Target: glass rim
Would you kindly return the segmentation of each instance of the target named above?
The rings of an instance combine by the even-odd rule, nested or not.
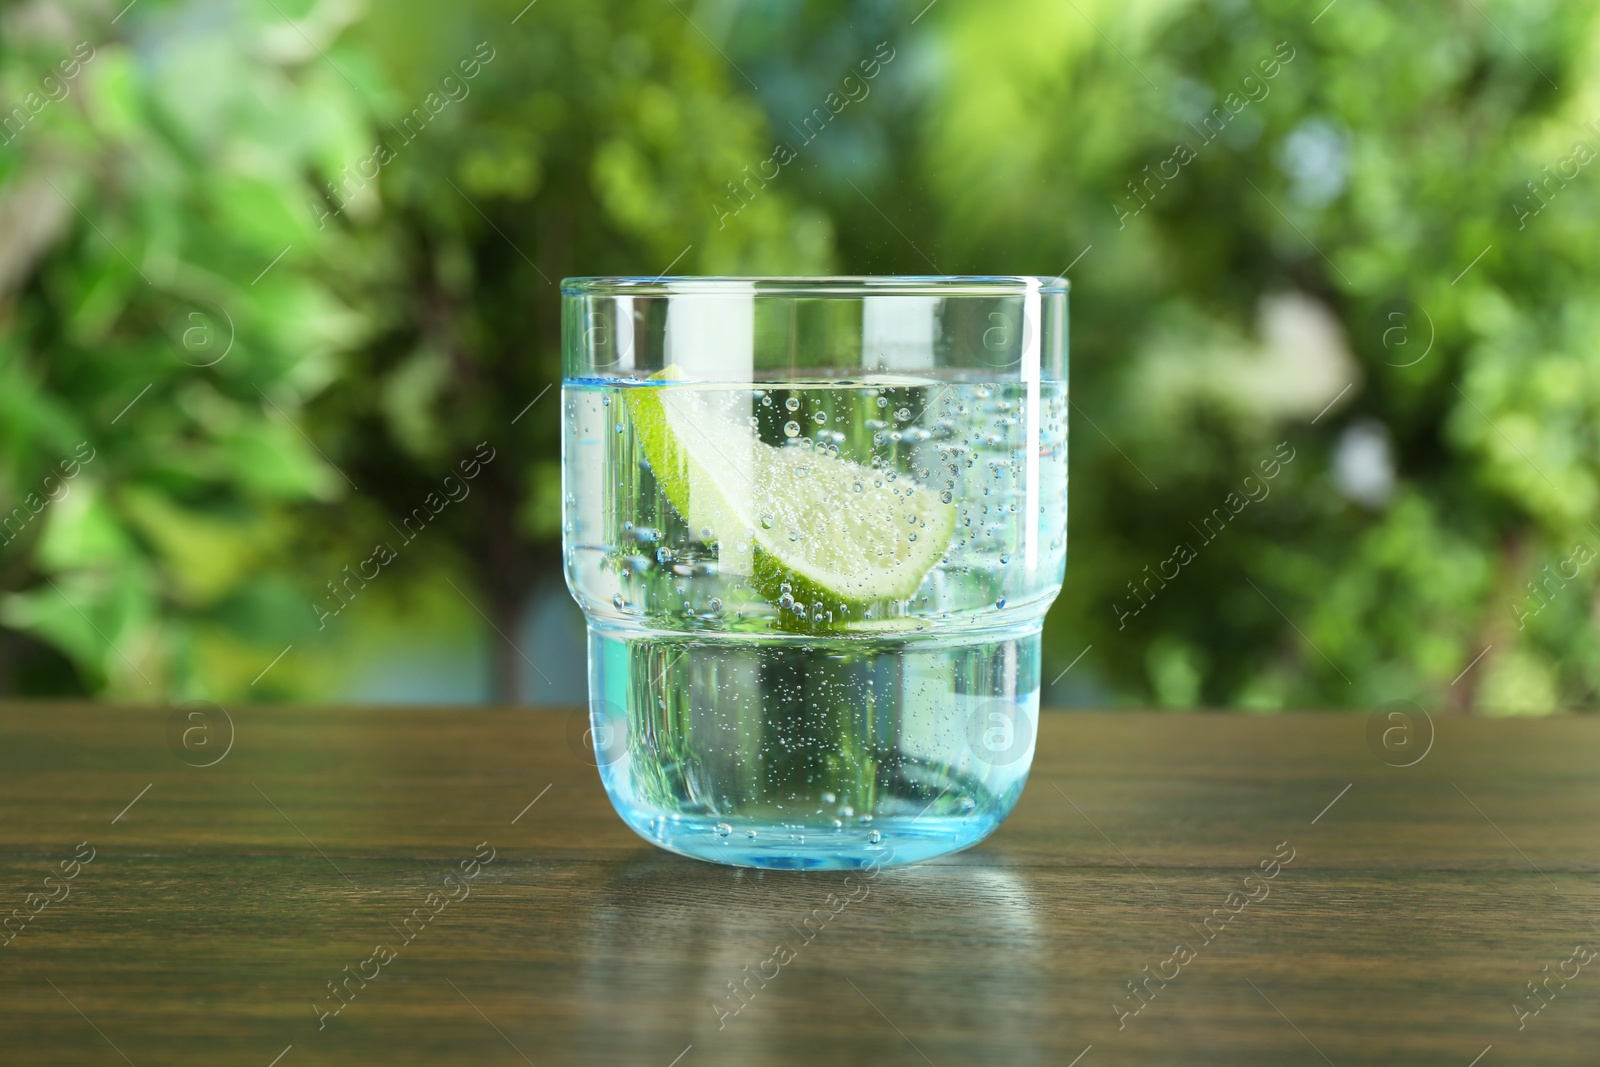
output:
[[[563,278],[560,285],[562,296],[629,296],[664,297],[688,295],[823,297],[908,296],[1024,296],[1030,293],[1067,294],[1071,283],[1065,276],[899,275],[778,276],[661,276],[654,277],[632,276],[584,276]]]

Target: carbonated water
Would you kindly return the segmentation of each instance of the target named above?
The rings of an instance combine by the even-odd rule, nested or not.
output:
[[[701,858],[771,867],[850,867],[892,852],[893,862],[908,862],[974,844],[1000,823],[1020,795],[1032,758],[1038,711],[1040,624],[1062,578],[1065,561],[1067,400],[1065,383],[860,377],[721,386],[656,380],[576,379],[563,383],[566,580],[588,616],[592,732],[604,785],[625,822],[656,845]]]

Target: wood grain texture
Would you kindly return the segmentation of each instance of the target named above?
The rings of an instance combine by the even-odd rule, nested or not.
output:
[[[1600,965],[1585,967],[1520,1027],[1512,1007],[1583,944],[1600,950],[1600,720],[1489,721],[1439,718],[1432,750],[1414,767],[1387,767],[1369,745],[1363,716],[1046,715],[1033,774],[1017,813],[988,842],[944,861],[882,872],[835,914],[826,901],[844,875],[741,871],[677,858],[638,840],[612,813],[582,746],[583,715],[519,711],[235,709],[233,747],[212,767],[172,744],[168,710],[13,705],[0,707],[0,913],[30,909],[81,841],[96,850],[60,901],[46,905],[0,951],[0,1062],[23,1064],[324,1064],[879,1064],[1195,1064],[1471,1064],[1517,1064],[1593,1064],[1600,1041]],[[1295,858],[1207,944],[1204,922],[1283,841]],[[1196,953],[1137,1013],[1126,984],[1166,967],[1180,941]],[[495,854],[473,879],[445,882],[485,841]],[[367,967],[335,1017],[327,985]],[[793,954],[773,978],[753,978],[781,943]],[[747,980],[741,1011],[728,987]]]

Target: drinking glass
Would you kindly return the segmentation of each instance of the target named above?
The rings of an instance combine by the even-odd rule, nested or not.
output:
[[[777,868],[850,868],[917,861],[974,845],[1012,811],[1030,769],[1038,723],[1041,623],[1064,578],[1067,510],[1067,281],[1040,277],[572,278],[563,281],[563,533],[566,582],[587,617],[591,735],[602,781],[620,817],[642,837],[672,852],[727,864]]]

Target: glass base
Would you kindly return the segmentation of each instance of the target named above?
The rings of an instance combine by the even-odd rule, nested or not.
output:
[[[916,862],[970,847],[991,833],[1012,810],[1024,786],[1034,749],[1038,709],[1039,627],[1036,621],[981,633],[932,630],[890,640],[780,635],[650,633],[590,625],[591,731],[602,780],[620,817],[646,840],[683,855],[732,865],[792,869],[842,869]]]
[[[763,823],[748,819],[740,820],[741,830],[734,830],[730,822],[699,817],[652,815],[645,811],[623,809],[614,794],[612,798],[625,822],[643,838],[665,849],[688,857],[742,867],[805,870],[833,870],[900,865],[922,861],[971,847],[994,831],[1010,811],[991,813],[984,818],[886,818],[875,820],[873,831],[849,826],[800,833],[784,822]]]

